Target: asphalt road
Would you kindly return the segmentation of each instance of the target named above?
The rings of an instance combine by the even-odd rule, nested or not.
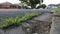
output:
[[[38,9],[0,9],[0,18],[5,18],[11,16],[15,17],[16,16],[22,16],[27,13],[33,13],[36,12],[34,13],[45,12],[50,12],[52,10],[46,9],[40,9],[42,10]]]

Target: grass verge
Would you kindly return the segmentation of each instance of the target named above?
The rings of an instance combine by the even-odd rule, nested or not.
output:
[[[58,8],[54,10],[58,11],[56,12],[60,12],[60,8]]]

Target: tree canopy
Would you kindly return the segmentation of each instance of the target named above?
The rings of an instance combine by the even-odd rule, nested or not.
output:
[[[27,5],[27,6],[24,7],[30,6],[31,8],[32,9],[37,8],[42,5],[43,1],[44,0],[18,0],[22,2],[20,3],[23,3]],[[39,6],[36,5],[40,4],[39,5]],[[36,8],[36,6],[37,6],[37,7]]]
[[[35,9],[41,8],[45,9],[46,5],[44,4],[40,5]]]

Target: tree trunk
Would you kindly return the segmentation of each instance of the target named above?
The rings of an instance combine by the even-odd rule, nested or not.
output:
[[[31,9],[37,8],[36,7],[36,5],[31,5]]]

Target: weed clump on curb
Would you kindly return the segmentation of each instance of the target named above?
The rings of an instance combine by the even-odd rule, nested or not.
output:
[[[17,16],[14,18],[15,17],[11,17],[5,18],[6,19],[1,18],[2,22],[0,24],[0,28],[4,28],[2,29],[7,28],[13,26],[17,26],[23,22],[24,21],[36,16],[40,14],[37,13],[33,13],[29,14],[25,14],[24,16],[21,17],[23,18],[21,18]]]

